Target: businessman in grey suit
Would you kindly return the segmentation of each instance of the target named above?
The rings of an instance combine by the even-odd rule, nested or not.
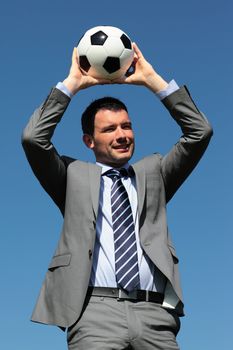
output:
[[[36,322],[55,325],[67,330],[68,349],[162,349],[171,350],[178,349],[176,338],[180,326],[179,317],[183,315],[183,303],[178,270],[178,259],[168,231],[166,216],[166,205],[197,164],[204,152],[212,135],[212,129],[207,120],[194,104],[186,87],[179,88],[174,81],[167,83],[145,59],[135,43],[134,71],[131,75],[120,78],[112,83],[142,85],[158,96],[182,131],[182,136],[166,156],[155,153],[131,165],[129,163],[134,151],[134,134],[126,106],[119,100],[112,98],[105,98],[94,101],[82,115],[83,139],[86,146],[94,152],[96,164],[89,163],[59,155],[51,141],[55,128],[60,121],[73,96],[81,90],[99,84],[108,84],[109,81],[93,78],[82,73],[79,68],[74,48],[71,68],[68,77],[54,88],[42,106],[36,109],[23,133],[22,142],[28,160],[38,180],[56,204],[64,217],[64,224],[59,242],[48,269],[32,318]],[[118,178],[130,204],[129,208],[132,219],[134,241],[131,246],[136,247],[136,262],[130,270],[138,268],[131,279],[138,280],[130,290],[121,284],[117,276],[115,256],[115,230],[112,215],[113,178],[109,174],[118,169]],[[131,248],[127,248],[127,255]],[[119,270],[123,269],[125,262]]]

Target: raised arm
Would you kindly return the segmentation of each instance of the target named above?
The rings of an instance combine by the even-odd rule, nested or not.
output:
[[[162,102],[181,129],[182,135],[178,141],[167,155],[161,158],[161,170],[164,181],[167,201],[168,202],[197,164],[207,147],[213,132],[208,120],[204,116],[198,109],[192,99],[186,87],[183,87],[164,98]],[[148,63],[135,43],[134,45],[135,54],[134,65],[134,72],[127,77],[115,80],[115,83],[122,83],[138,85],[143,85],[154,93],[158,93],[168,88],[168,84],[154,69],[149,62]]]
[[[161,161],[162,173],[165,185],[167,202],[169,201],[177,190],[195,167],[204,153],[208,145],[213,132],[212,128],[205,116],[199,111],[192,99],[187,88],[185,87],[180,88],[180,89],[163,99],[163,103],[173,118],[180,127],[182,132],[181,137],[171,150]]]
[[[22,144],[29,163],[35,175],[45,190],[50,195],[63,214],[64,208],[66,181],[66,160],[61,158],[51,141],[55,129],[62,117],[71,99],[59,90],[54,87],[45,102],[40,107],[35,110],[23,132],[22,137]]]
[[[55,128],[60,121],[70,102],[70,97],[69,97],[57,88],[53,88],[46,100],[40,107],[35,110],[22,134],[22,144],[28,160],[34,173],[45,190],[49,194],[60,209],[63,214],[64,210],[66,184],[66,171],[68,164],[73,160],[69,158],[60,156],[51,141]],[[80,71],[77,60],[76,49],[73,50],[71,69],[68,76],[63,82],[72,95],[76,94],[78,91],[94,85],[109,83],[109,81],[95,79],[85,75]]]

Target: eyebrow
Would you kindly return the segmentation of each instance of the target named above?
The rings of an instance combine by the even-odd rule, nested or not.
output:
[[[115,124],[110,124],[106,125],[100,128],[100,130],[103,130],[114,127],[117,125]]]
[[[109,128],[116,127],[116,123],[111,123],[113,124],[109,124],[105,126],[99,128],[100,130],[104,130]],[[123,122],[119,125],[123,126],[128,125],[132,127],[132,122],[130,121],[125,121],[127,122]]]

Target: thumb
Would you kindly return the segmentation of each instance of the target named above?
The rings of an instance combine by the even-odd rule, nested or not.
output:
[[[72,64],[74,64],[78,62],[77,48],[75,47],[74,47],[72,55]]]

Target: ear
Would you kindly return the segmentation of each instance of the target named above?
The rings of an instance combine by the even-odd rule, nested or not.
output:
[[[84,134],[83,137],[83,141],[88,148],[93,149],[94,145],[94,141],[92,136],[87,134]]]

